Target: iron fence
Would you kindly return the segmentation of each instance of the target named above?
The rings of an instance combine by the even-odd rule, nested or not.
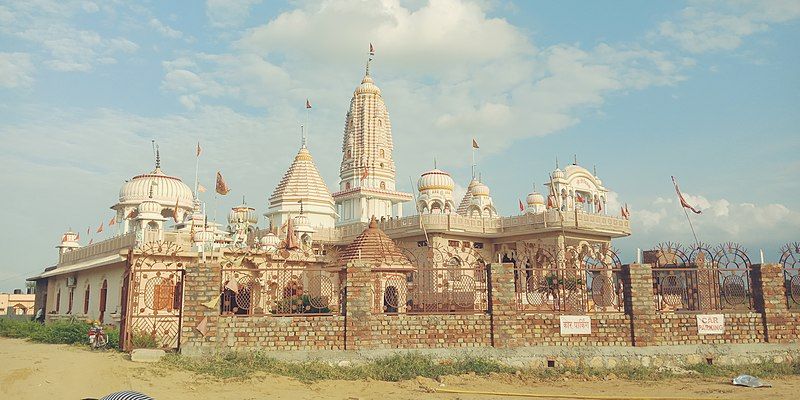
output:
[[[750,268],[739,268],[733,269],[684,267],[685,268],[660,268],[652,270],[654,298],[657,310],[662,311],[682,311],[749,310],[753,308],[752,284]]]
[[[222,269],[222,282],[220,308],[221,315],[280,316],[299,316],[332,315],[341,313],[341,307],[344,303],[341,298],[339,271],[313,268],[276,268],[262,269],[239,268],[235,269]]]
[[[516,302],[518,310],[529,312],[579,313],[606,312],[624,312],[625,282],[623,271],[618,268],[524,268],[516,271],[523,279],[517,279],[516,291]]]
[[[781,254],[780,263],[783,269],[784,284],[787,306],[791,310],[795,310],[800,309],[800,241],[793,243],[788,243],[781,248]]]
[[[404,313],[429,314],[484,313],[488,311],[488,277],[486,268],[464,268],[451,266],[444,268],[425,268],[410,272],[375,272],[373,276],[373,309],[375,313],[396,314]]]

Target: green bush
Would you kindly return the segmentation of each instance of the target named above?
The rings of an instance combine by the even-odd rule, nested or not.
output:
[[[63,344],[82,344],[87,343],[87,335],[90,324],[74,320],[70,321],[59,321],[50,323],[43,325],[37,322],[28,320],[12,320],[0,319],[0,336],[19,338],[27,338],[33,341],[44,343]]]
[[[146,332],[137,330],[132,333],[131,338],[131,344],[133,349],[140,348],[148,348],[150,349],[159,348],[158,344],[154,336]]]

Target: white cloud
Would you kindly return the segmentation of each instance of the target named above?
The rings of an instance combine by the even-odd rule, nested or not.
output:
[[[4,7],[0,7],[0,33],[39,46],[44,59],[43,64],[51,69],[59,71],[91,71],[95,65],[115,63],[117,55],[132,53],[138,50],[138,45],[127,39],[120,37],[105,37],[94,31],[82,28],[80,24],[72,22],[72,18],[85,13],[93,14],[100,11],[96,4],[88,2],[63,2],[42,0],[37,2],[13,2]]]
[[[488,16],[485,3],[450,0],[436,0],[411,8],[396,0],[324,1],[306,3],[244,33],[228,54],[191,54],[166,63],[163,89],[174,92],[187,108],[224,101],[241,101],[248,105],[266,109],[269,114],[295,109],[309,96],[320,106],[313,111],[315,131],[337,136],[353,88],[358,84],[369,40],[373,42],[377,52],[372,71],[388,105],[396,136],[404,139],[396,143],[398,153],[412,154],[404,161],[410,166],[439,155],[444,167],[466,164],[463,150],[454,143],[467,143],[471,135],[487,136],[482,149],[486,154],[499,152],[521,138],[552,133],[578,122],[583,109],[601,107],[609,93],[676,83],[684,78],[680,72],[692,63],[683,59],[672,59],[667,54],[630,45],[601,44],[589,49],[560,44],[538,49],[525,32],[503,19]],[[428,144],[425,152],[415,151],[414,144],[426,140],[434,131],[439,140]]]
[[[740,46],[745,37],[762,32],[767,31],[773,24],[786,22],[800,17],[800,2],[793,0],[775,0],[769,1],[749,0],[741,1],[694,1],[692,5],[683,9],[675,20],[668,20],[659,24],[656,34],[676,43],[683,49],[692,53],[701,53],[713,51],[732,50]]]
[[[152,17],[149,22],[150,26],[154,28],[158,33],[166,37],[173,39],[179,39],[183,37],[183,33],[165,24],[158,19],[154,17]]]
[[[35,69],[32,62],[29,54],[25,53],[10,53],[0,52],[0,87],[11,88],[30,86],[34,80],[32,75]]]
[[[797,228],[800,224],[800,211],[791,209],[784,205],[775,203],[759,204],[744,202],[733,202],[725,198],[709,199],[703,196],[683,193],[688,203],[702,210],[700,215],[689,212],[691,220],[699,240],[714,243],[731,241],[743,243],[751,248],[767,244],[784,243],[797,240]],[[672,241],[687,243],[693,242],[690,228],[684,212],[678,202],[671,199],[656,198],[641,208],[631,207],[631,216],[632,227],[637,242],[643,245],[654,245],[661,242]]]
[[[207,0],[206,5],[206,14],[213,26],[221,28],[229,28],[236,27],[242,24],[250,14],[250,8],[254,5],[259,3],[263,0]]]

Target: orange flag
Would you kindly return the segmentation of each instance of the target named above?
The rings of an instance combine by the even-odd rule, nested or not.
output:
[[[306,109],[308,109],[312,108],[310,102],[308,98],[306,100]]]
[[[116,224],[116,216],[115,216],[110,219],[108,224],[109,226],[110,227]]]
[[[374,55],[375,51],[374,50],[373,44],[371,42],[369,46],[369,51],[370,55]]]
[[[104,225],[101,221],[101,223],[98,228],[97,227],[96,233],[102,233],[103,231]]]
[[[525,208],[524,207],[523,203],[518,198],[520,212],[523,212]]]
[[[173,213],[173,221],[176,223],[178,223],[178,202],[179,198],[176,198],[176,202],[175,207]]]
[[[197,187],[198,192],[205,193],[207,190],[203,185],[198,183],[198,189]]]
[[[88,244],[89,245],[91,245],[93,242],[93,238],[91,239],[90,240]]]
[[[230,192],[230,188],[227,185],[220,171],[217,172],[216,181],[216,192],[222,195],[226,195]]]
[[[479,146],[476,140],[473,137],[472,142],[472,146],[474,149],[478,149],[479,147]]]
[[[368,167],[365,166],[361,176],[361,180],[362,180],[366,179],[369,174]]]
[[[198,141],[196,151],[196,156],[199,157],[201,155],[202,151],[202,149]]]

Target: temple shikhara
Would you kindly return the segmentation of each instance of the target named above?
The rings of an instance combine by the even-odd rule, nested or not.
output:
[[[44,308],[48,321],[77,317],[121,326],[123,348],[132,349],[142,335],[155,339],[159,346],[189,353],[223,348],[332,349],[485,346],[520,346],[540,343],[621,344],[660,343],[668,339],[657,334],[646,337],[636,333],[649,323],[632,317],[640,306],[649,316],[665,310],[656,304],[669,303],[672,310],[685,307],[679,282],[654,295],[655,280],[663,275],[623,266],[612,247],[612,239],[631,235],[628,219],[607,208],[609,191],[599,177],[576,162],[531,178],[547,182],[541,191],[520,192],[525,201],[517,215],[499,215],[492,198],[491,180],[474,173],[462,198],[456,198],[454,178],[442,169],[420,171],[413,194],[398,189],[392,143],[403,140],[402,128],[393,133],[385,97],[367,68],[346,109],[338,186],[330,190],[320,174],[318,165],[305,139],[261,211],[245,203],[232,207],[223,225],[209,220],[197,190],[169,171],[158,156],[154,166],[130,178],[121,186],[112,227],[118,234],[104,241],[87,245],[77,232],[65,232],[57,243],[58,263],[29,279],[36,282],[37,308]],[[738,312],[727,321],[730,327],[757,314],[749,279],[744,282],[746,300],[729,308]],[[758,341],[760,325],[736,331],[743,341]],[[577,318],[573,324],[580,332],[565,332],[563,315]],[[672,254],[668,250],[653,256],[663,262]],[[712,279],[722,286],[725,277]],[[643,301],[628,301],[638,295]]]

